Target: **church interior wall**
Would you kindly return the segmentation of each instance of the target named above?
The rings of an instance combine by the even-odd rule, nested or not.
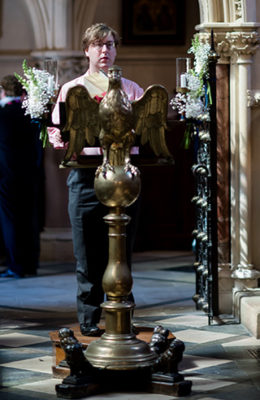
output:
[[[1,19],[0,24],[0,46],[1,52],[5,51],[9,53],[16,50],[16,51],[21,53],[30,51],[34,46],[34,38],[32,34],[32,25],[28,9],[25,2],[18,0],[13,0],[9,1],[1,1],[0,15]]]
[[[34,47],[34,38],[32,34],[32,23],[25,2],[19,0],[5,1],[0,0],[0,77],[17,72],[21,72],[21,65],[24,58]],[[14,20],[15,22],[15,30],[14,27]]]

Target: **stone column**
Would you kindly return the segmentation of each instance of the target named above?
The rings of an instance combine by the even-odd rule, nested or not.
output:
[[[231,113],[230,117],[231,121],[230,131],[231,137],[231,231],[231,254],[232,276],[235,280],[235,290],[257,287],[259,272],[255,270],[252,264],[251,251],[251,159],[250,149],[251,112],[248,107],[247,94],[251,87],[251,70],[252,58],[258,46],[258,36],[257,32],[232,32],[226,34],[226,39],[229,44],[230,55],[231,59],[231,70],[230,93]]]
[[[217,200],[218,206],[218,276],[219,298],[219,308],[220,314],[229,314],[232,310],[232,296],[233,280],[231,276],[230,234],[230,166],[229,162],[230,146],[230,131],[229,84],[229,64],[226,60],[220,59],[216,69],[217,87],[217,100],[216,104],[217,114],[217,192],[218,196]]]

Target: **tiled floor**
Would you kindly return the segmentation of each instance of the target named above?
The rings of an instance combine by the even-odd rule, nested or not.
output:
[[[195,310],[191,297],[194,293],[194,275],[192,266],[192,255],[188,254],[166,252],[164,253],[151,253],[135,254],[133,271],[134,283],[133,289],[136,301],[135,320],[137,324],[148,326],[159,324],[172,330],[176,337],[185,343],[186,348],[180,368],[186,380],[192,380],[192,392],[188,399],[221,400],[260,400],[260,341],[252,337],[245,328],[231,319],[227,319],[225,324],[208,326],[208,319],[204,314]],[[49,338],[49,332],[77,322],[75,308],[76,283],[73,264],[54,264],[48,263],[41,266],[37,277],[17,280],[4,278],[0,279],[1,296],[0,303],[1,320],[0,335],[0,379],[1,385],[0,396],[1,400],[56,399],[55,384],[61,381],[52,377],[52,345]],[[163,400],[172,399],[176,397],[147,393],[107,393],[107,394],[88,397],[88,399],[153,400]]]

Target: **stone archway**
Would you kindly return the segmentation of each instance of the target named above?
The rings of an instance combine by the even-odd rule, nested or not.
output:
[[[25,0],[31,19],[33,27],[35,40],[35,51],[56,51],[66,49],[69,45],[71,49],[78,49],[78,44],[80,43],[82,33],[86,26],[88,26],[92,24],[96,9],[98,0],[50,0],[46,1],[36,0]],[[69,31],[68,33],[68,27],[71,27]]]

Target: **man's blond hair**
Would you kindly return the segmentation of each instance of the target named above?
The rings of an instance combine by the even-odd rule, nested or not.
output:
[[[103,23],[96,23],[88,28],[84,33],[82,37],[82,47],[84,52],[87,48],[88,48],[90,44],[97,40],[101,40],[108,36],[111,33],[113,37],[115,42],[115,45],[118,46],[119,42],[119,36],[117,32],[114,29]]]

